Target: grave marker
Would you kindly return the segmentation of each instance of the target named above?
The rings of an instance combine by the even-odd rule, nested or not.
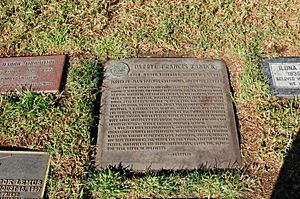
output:
[[[227,70],[225,63],[219,60],[202,60],[190,58],[141,58],[139,59],[129,59],[118,61],[110,61],[105,66],[101,104],[96,161],[96,167],[101,168],[111,165],[122,165],[133,169],[140,170],[147,168],[156,169],[190,169],[202,167],[209,167],[226,168],[236,166],[240,161],[240,156],[237,132],[230,92]]]
[[[262,62],[264,73],[270,87],[272,94],[279,96],[299,96],[300,94],[300,58],[275,58],[271,59],[263,59]]]
[[[19,90],[25,88],[36,91],[48,92],[53,93],[60,91],[62,85],[64,68],[65,68],[67,57],[66,55],[56,55],[54,56],[47,56],[25,57],[0,58],[0,93],[4,93]]]
[[[11,151],[10,151],[0,151],[0,198],[18,198],[22,199],[29,198],[36,198],[38,199],[43,198],[44,190],[45,190],[46,178],[48,173],[49,165],[50,158],[48,153],[40,152]]]

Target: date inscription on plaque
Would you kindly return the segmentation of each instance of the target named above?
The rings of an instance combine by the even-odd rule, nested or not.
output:
[[[28,89],[36,91],[48,92],[53,93],[58,92],[61,88],[63,77],[64,68],[66,64],[66,55],[57,55],[55,56],[47,56],[25,57],[0,58],[0,93],[9,92],[24,89]]]
[[[274,58],[272,59],[264,59],[262,62],[265,76],[269,84],[272,94],[279,96],[300,96],[300,58]]]
[[[230,90],[226,65],[222,60],[202,60],[190,58],[141,58],[139,59],[129,59],[118,61],[111,61],[106,64],[102,90],[100,117],[96,161],[96,167],[101,168],[111,165],[120,165],[138,170],[149,168],[154,169],[190,169],[204,167],[229,168],[239,164],[240,156],[238,139],[233,107],[230,95]]]
[[[48,172],[49,166],[49,162],[50,158],[48,153],[40,152],[28,152],[4,151],[0,151],[0,198],[17,198],[23,199],[28,198],[35,199],[39,199],[43,198],[43,194],[45,189],[46,179]]]

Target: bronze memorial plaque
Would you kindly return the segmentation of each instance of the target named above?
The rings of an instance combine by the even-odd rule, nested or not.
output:
[[[43,198],[46,182],[46,178],[48,174],[50,157],[48,153],[42,152],[13,151],[12,151],[0,151],[0,198],[14,198],[23,199],[27,198],[34,199],[39,199]]]
[[[58,55],[54,56],[47,56],[25,57],[0,58],[0,93],[2,93],[19,90],[24,88],[36,91],[50,92],[54,93],[60,90],[63,78],[63,74],[67,56],[65,55]]]
[[[232,168],[238,166],[240,162],[240,155],[238,137],[233,107],[230,95],[230,89],[226,65],[222,60],[203,60],[191,58],[141,58],[139,59],[129,59],[118,61],[110,61],[105,66],[105,73],[103,82],[96,163],[97,168],[102,168],[111,165],[116,166],[120,165],[137,170],[142,170],[146,168],[156,169],[182,169],[205,168]]]

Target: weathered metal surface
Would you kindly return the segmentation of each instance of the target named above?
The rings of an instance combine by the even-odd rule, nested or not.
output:
[[[240,161],[240,155],[238,138],[233,107],[230,95],[230,90],[226,65],[222,60],[202,60],[190,58],[141,58],[139,59],[129,59],[118,61],[111,61],[106,64],[102,92],[96,164],[99,169],[110,165],[119,165],[138,170],[142,170],[146,168],[157,169],[190,169],[204,167],[209,168],[214,167],[221,168],[236,167]]]
[[[48,173],[49,166],[49,162],[50,158],[48,153],[40,152],[11,151],[0,151],[0,198],[21,198],[19,199],[27,198],[31,198],[38,199],[43,198],[45,187],[46,181],[46,177]]]
[[[0,93],[4,93],[14,91],[19,91],[23,89],[27,89],[36,91],[49,92],[54,93],[60,91],[62,85],[63,75],[67,57],[64,55],[58,55],[54,56],[47,56],[25,57],[0,58]]]

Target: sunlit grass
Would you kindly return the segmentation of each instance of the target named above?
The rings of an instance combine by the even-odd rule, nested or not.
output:
[[[300,40],[299,41],[300,4],[292,1],[235,1],[231,0],[221,1],[201,1],[189,0],[185,1],[143,0],[112,1],[78,0],[74,1],[18,0],[13,2],[2,0],[0,4],[0,57],[30,55],[67,54],[71,56],[66,88],[61,94],[40,94],[26,91],[20,94],[0,95],[0,145],[15,146],[47,151],[52,155],[50,172],[47,184],[47,197],[52,198],[85,198],[90,197],[101,198],[132,197],[209,197],[232,198],[256,198],[269,196],[264,186],[260,184],[269,171],[279,169],[299,132],[299,99],[283,99],[271,96],[267,85],[262,75],[260,61],[262,57],[285,56],[295,56],[299,54]],[[227,59],[232,84],[234,88],[233,98],[236,106],[241,137],[243,162],[247,171],[235,171],[209,172],[192,171],[185,173],[147,173],[142,176],[113,170],[94,171],[94,150],[95,132],[92,132],[98,117],[93,109],[98,100],[101,66],[106,60],[149,55],[163,56],[167,53],[183,56]],[[273,174],[265,183],[271,183],[277,179]]]

